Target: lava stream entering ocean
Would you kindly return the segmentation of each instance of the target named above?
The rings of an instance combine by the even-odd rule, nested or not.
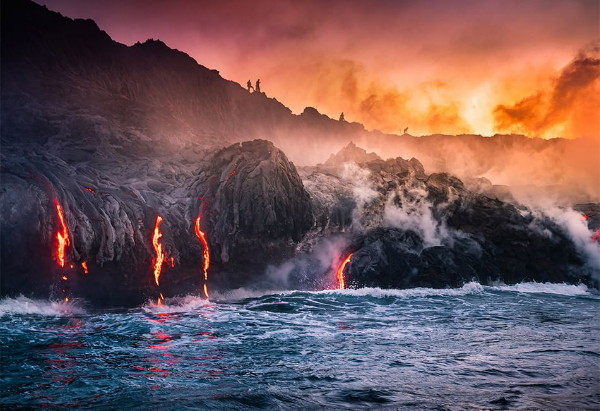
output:
[[[56,255],[58,263],[61,268],[65,266],[65,252],[66,248],[71,244],[70,239],[68,228],[65,222],[64,213],[63,209],[59,202],[55,199],[55,203],[60,225],[60,229],[57,233],[57,246]]]
[[[159,284],[159,279],[161,274],[162,268],[163,263],[166,257],[160,240],[162,236],[160,229],[160,225],[163,220],[161,216],[157,216],[153,237],[152,243],[156,253],[156,258],[153,259],[154,271],[154,276],[157,287]]]
[[[351,253],[346,257],[340,265],[336,273],[336,277],[338,281],[338,289],[345,289],[345,278],[344,271],[347,265],[350,261],[353,254]]]
[[[204,292],[207,299],[208,297],[208,292],[206,283],[208,279],[208,270],[210,266],[210,256],[207,238],[205,233],[201,229],[201,216],[198,216],[195,223],[195,233],[198,238],[201,242],[203,246],[203,271],[205,283],[204,286]]]

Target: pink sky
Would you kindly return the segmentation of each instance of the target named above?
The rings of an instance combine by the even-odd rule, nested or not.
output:
[[[160,39],[170,46],[186,52],[203,65],[219,70],[222,76],[245,85],[247,80],[261,78],[261,89],[298,113],[306,106],[313,106],[336,119],[343,110],[347,120],[363,122],[367,127],[400,133],[407,126],[411,134],[519,132],[532,136],[599,137],[600,62],[598,44],[600,29],[600,4],[597,0],[443,1],[343,0],[323,1],[259,0],[255,1],[109,0],[91,2],[75,0],[42,0],[42,4],[72,18],[91,18],[115,40],[128,45],[151,38]]]

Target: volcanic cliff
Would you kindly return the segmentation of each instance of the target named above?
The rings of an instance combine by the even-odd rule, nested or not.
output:
[[[309,107],[299,116],[263,93],[251,93],[156,39],[130,47],[114,42],[90,20],[72,20],[27,0],[2,2],[1,141],[1,295],[27,294],[60,298],[82,297],[97,305],[133,305],[154,297],[206,290],[217,291],[243,286],[324,288],[335,285],[335,271],[341,257],[354,253],[346,270],[347,285],[393,287],[454,286],[477,277],[481,282],[526,280],[588,282],[597,270],[585,252],[559,223],[526,207],[505,202],[490,193],[470,189],[449,173],[428,173],[419,160],[398,157],[385,160],[352,144],[323,164],[313,167],[351,140],[374,147],[398,138],[364,130],[360,124],[335,121]],[[201,271],[210,256],[207,282]],[[501,137],[478,143],[492,147]]]

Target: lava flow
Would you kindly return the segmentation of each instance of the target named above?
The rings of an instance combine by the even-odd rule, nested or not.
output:
[[[593,236],[592,238],[592,242],[597,241],[600,239],[600,230],[597,230]]]
[[[345,289],[345,278],[344,271],[351,258],[353,254],[351,253],[345,258],[339,267],[336,273],[336,277],[338,281],[338,289]]]
[[[81,264],[85,274],[88,274],[89,272],[88,266],[86,261],[83,261]]]
[[[208,298],[208,292],[206,282],[208,279],[208,270],[210,266],[210,256],[207,238],[205,233],[201,229],[201,216],[198,216],[195,223],[195,233],[198,238],[201,242],[203,246],[203,270],[205,283],[204,286],[204,292],[206,297]]]
[[[160,230],[160,225],[163,220],[161,216],[157,216],[153,237],[152,243],[156,253],[156,258],[153,259],[154,271],[154,275],[157,286],[159,285],[159,279],[161,274],[162,266],[166,256],[163,250],[162,244],[160,241],[162,234]]]
[[[56,256],[60,267],[65,267],[65,253],[66,247],[70,246],[70,238],[67,226],[65,222],[64,212],[62,207],[56,199],[55,202],[60,225],[60,229],[57,233],[57,245]]]

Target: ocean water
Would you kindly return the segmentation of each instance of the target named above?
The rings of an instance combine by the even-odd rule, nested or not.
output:
[[[80,301],[65,303],[31,300],[23,297],[0,300],[0,343],[2,354],[0,409],[21,406],[66,408],[76,406],[105,409],[354,409],[358,408],[393,409],[503,409],[522,408],[545,409],[600,409],[600,297],[583,286],[527,283],[514,286],[484,287],[474,282],[459,289],[436,290],[428,289],[398,290],[367,289],[312,292],[299,291],[262,293],[241,290],[207,300],[193,296],[168,300],[162,307],[150,302],[136,309],[95,311]]]

